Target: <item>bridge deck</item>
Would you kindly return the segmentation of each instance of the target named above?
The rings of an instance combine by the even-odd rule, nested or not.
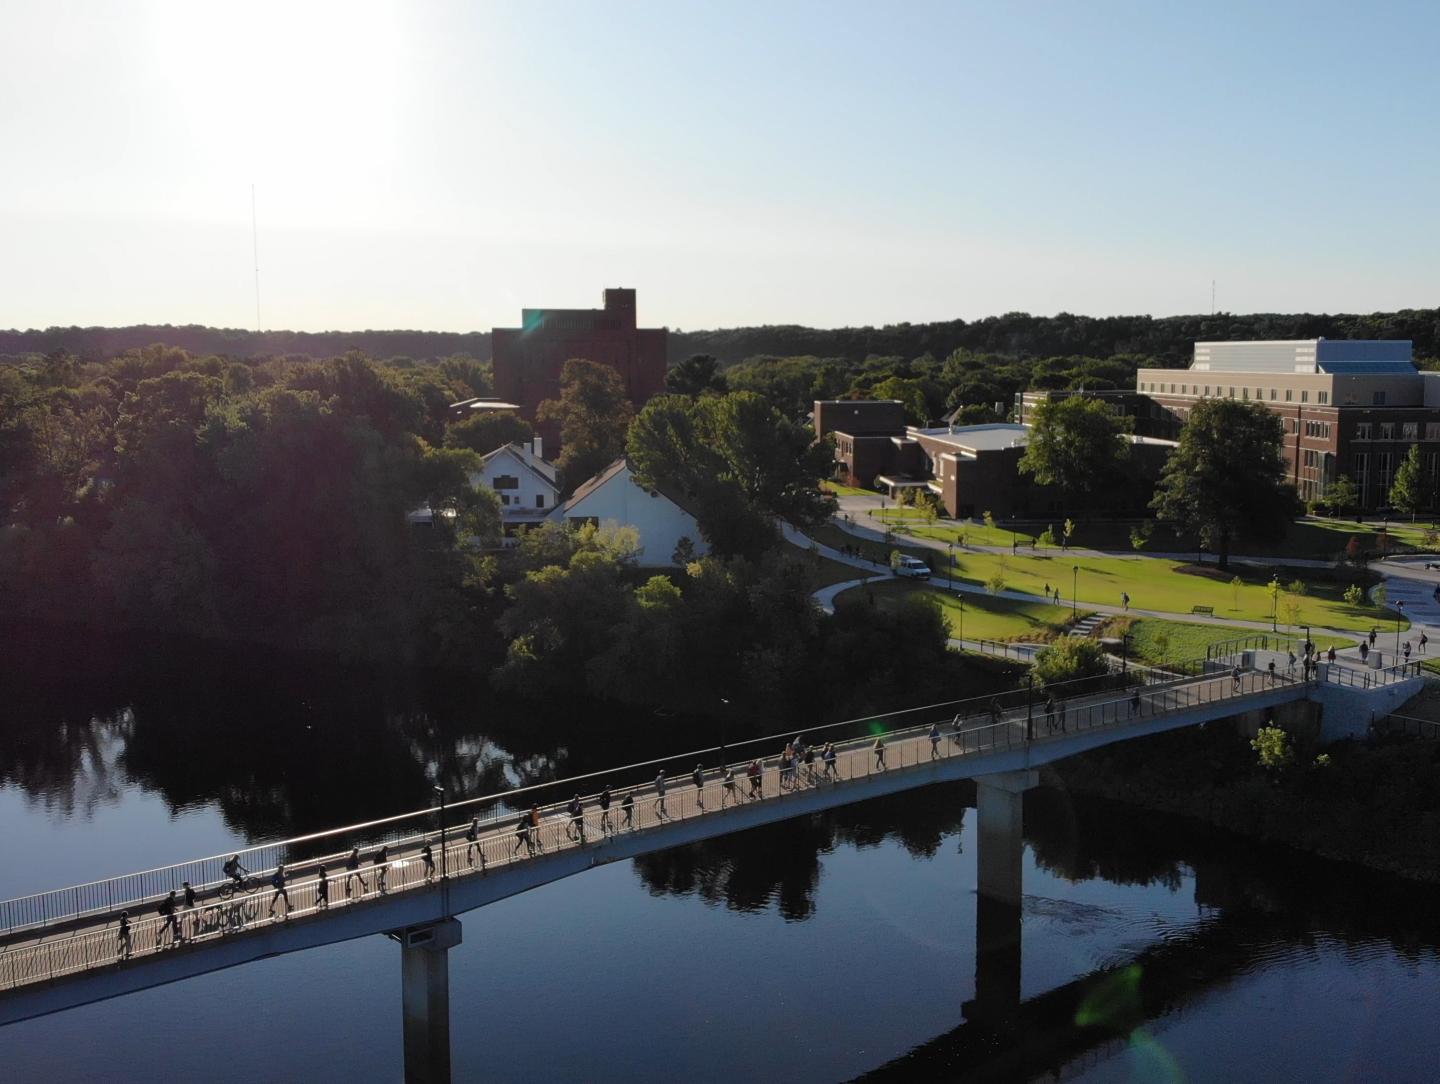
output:
[[[804,792],[834,789],[825,806],[868,798],[875,788],[848,786],[884,773],[897,790],[908,785],[895,774],[916,775],[910,786],[927,785],[935,776],[917,769],[962,757],[983,773],[996,752],[1020,750],[1028,767],[1073,754],[1077,735],[1094,734],[1097,744],[1123,739],[1129,731],[1153,731],[1157,720],[1183,717],[1214,704],[1203,716],[1216,719],[1243,709],[1260,692],[1290,700],[1304,695],[1304,683],[1249,670],[1234,681],[1228,672],[1141,689],[1139,701],[1111,692],[1066,699],[1052,717],[1036,704],[1030,724],[1025,707],[1004,713],[998,722],[947,717],[939,742],[932,741],[930,722],[886,734],[883,766],[868,735],[837,743],[834,768],[827,770],[817,750],[814,765],[783,774],[774,756],[765,761],[758,788],[753,788],[738,763],[732,788],[713,770],[698,790],[689,778],[670,780],[663,800],[653,785],[617,792],[608,815],[589,797],[579,823],[552,807],[534,831],[518,831],[514,815],[502,827],[488,827],[472,845],[458,826],[448,826],[444,862],[452,882],[491,874],[568,851],[603,851],[622,836],[647,833],[681,821],[724,817],[738,806],[775,803]],[[263,873],[255,879],[263,886],[224,900],[217,885],[197,886],[200,896],[195,909],[180,912],[172,926],[154,910],[160,896],[129,906],[131,925],[128,945],[118,934],[119,908],[36,929],[18,929],[0,938],[0,998],[22,993],[23,988],[93,971],[123,969],[174,950],[202,951],[205,946],[255,935],[296,919],[325,922],[374,900],[433,887],[442,869],[438,831],[391,843],[388,863],[374,866],[370,849],[357,875],[343,869],[341,854],[292,864],[284,898],[278,898]],[[327,866],[328,904],[320,898],[319,861]],[[426,841],[433,846],[435,869],[427,869],[419,856]],[[709,836],[748,827],[741,816],[733,828],[717,822]],[[793,813],[777,810],[776,819],[803,812],[804,802]],[[628,793],[634,804],[627,814],[621,802]]]

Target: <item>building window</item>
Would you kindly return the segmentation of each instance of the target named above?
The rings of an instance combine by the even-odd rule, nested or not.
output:
[[[1228,389],[1228,398],[1233,399],[1235,398],[1235,389],[1232,385]]]
[[[1250,396],[1248,387],[1244,387],[1246,388],[1242,388],[1242,397],[1245,401],[1249,400]]]
[[[1277,398],[1277,393],[1276,389],[1272,388],[1269,391],[1269,399],[1274,402]]]
[[[1395,440],[1395,423],[1391,422],[1381,422],[1379,430],[1379,439],[1383,441]]]
[[[1317,395],[1318,404],[1328,404],[1328,391],[1324,390],[1320,390]]]
[[[1355,432],[1355,439],[1360,440],[1368,440],[1372,439],[1372,423],[1358,423]]]
[[[495,478],[492,484],[495,490],[513,490],[519,488],[519,480],[517,476],[501,475]]]
[[[545,508],[545,499],[543,493],[539,494],[536,494],[535,501],[535,507],[541,509]]]
[[[1410,441],[1414,441],[1418,439],[1418,422],[1404,422],[1402,425],[1402,433],[1403,439]]]
[[[1301,390],[1301,403],[1307,403],[1309,400],[1308,390]]]
[[[1285,401],[1288,402],[1292,401],[1292,397],[1293,393],[1292,390],[1287,388],[1285,391]]]
[[[1255,388],[1255,399],[1258,401],[1263,399],[1263,390],[1260,388]]]
[[[1384,406],[1386,401],[1386,393],[1383,391],[1374,391],[1372,399],[1372,405],[1377,406]]]
[[[510,496],[507,494],[501,494],[500,499],[502,506],[508,506],[510,503]]]
[[[1204,386],[1204,396],[1208,397],[1210,394],[1210,386]]]

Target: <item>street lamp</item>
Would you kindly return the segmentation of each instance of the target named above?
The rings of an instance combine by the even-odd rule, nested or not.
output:
[[[445,809],[445,795],[443,787],[436,785],[431,789],[439,796],[440,806],[440,842],[442,877],[442,882],[448,879],[448,872],[446,850]]]
[[[964,597],[963,593],[955,593],[959,603],[959,638],[962,644],[962,651],[964,638],[963,633],[964,607]]]
[[[1396,642],[1395,657],[1398,663],[1400,657],[1401,643],[1400,645],[1401,625],[1404,608],[1404,601],[1396,601],[1397,612],[1396,623]]]
[[[1078,613],[1078,601],[1077,597],[1078,585],[1078,573],[1079,569],[1078,564],[1072,567],[1072,620]]]
[[[955,573],[954,540],[947,543],[949,555],[949,582],[952,593],[955,593]]]
[[[1277,576],[1272,574],[1272,579],[1268,587],[1272,600],[1272,632],[1278,632],[1277,620],[1278,604],[1278,597],[1280,586]]]

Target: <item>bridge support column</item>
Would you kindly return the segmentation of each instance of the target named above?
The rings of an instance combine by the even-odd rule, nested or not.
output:
[[[999,1022],[1019,1007],[1021,990],[1021,904],[1023,885],[1023,793],[1038,784],[1037,771],[1017,771],[976,778],[978,823],[975,1001],[966,1007],[966,1018]]]
[[[405,1081],[409,1084],[448,1084],[451,1078],[450,1064],[448,950],[461,942],[461,926],[457,919],[447,918],[435,923],[407,928],[390,934],[401,944],[402,976],[402,997]]]

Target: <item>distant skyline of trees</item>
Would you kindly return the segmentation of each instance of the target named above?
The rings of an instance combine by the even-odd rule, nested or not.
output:
[[[1044,317],[1015,312],[978,319],[823,329],[788,324],[669,332],[668,355],[672,366],[696,354],[711,355],[724,367],[762,356],[814,356],[859,362],[870,356],[946,356],[959,349],[1018,357],[1144,355],[1162,365],[1181,366],[1189,361],[1192,342],[1205,339],[1350,338],[1412,339],[1417,360],[1440,359],[1440,307],[1360,314],[1238,314],[1094,317],[1064,313]],[[339,330],[316,332],[148,324],[122,327],[58,327],[24,330],[0,330],[0,357],[66,352],[91,361],[159,343],[199,354],[216,354],[233,358],[337,357],[355,349],[375,358],[430,361],[460,354],[482,361],[491,357],[490,331],[454,332],[396,329]]]

